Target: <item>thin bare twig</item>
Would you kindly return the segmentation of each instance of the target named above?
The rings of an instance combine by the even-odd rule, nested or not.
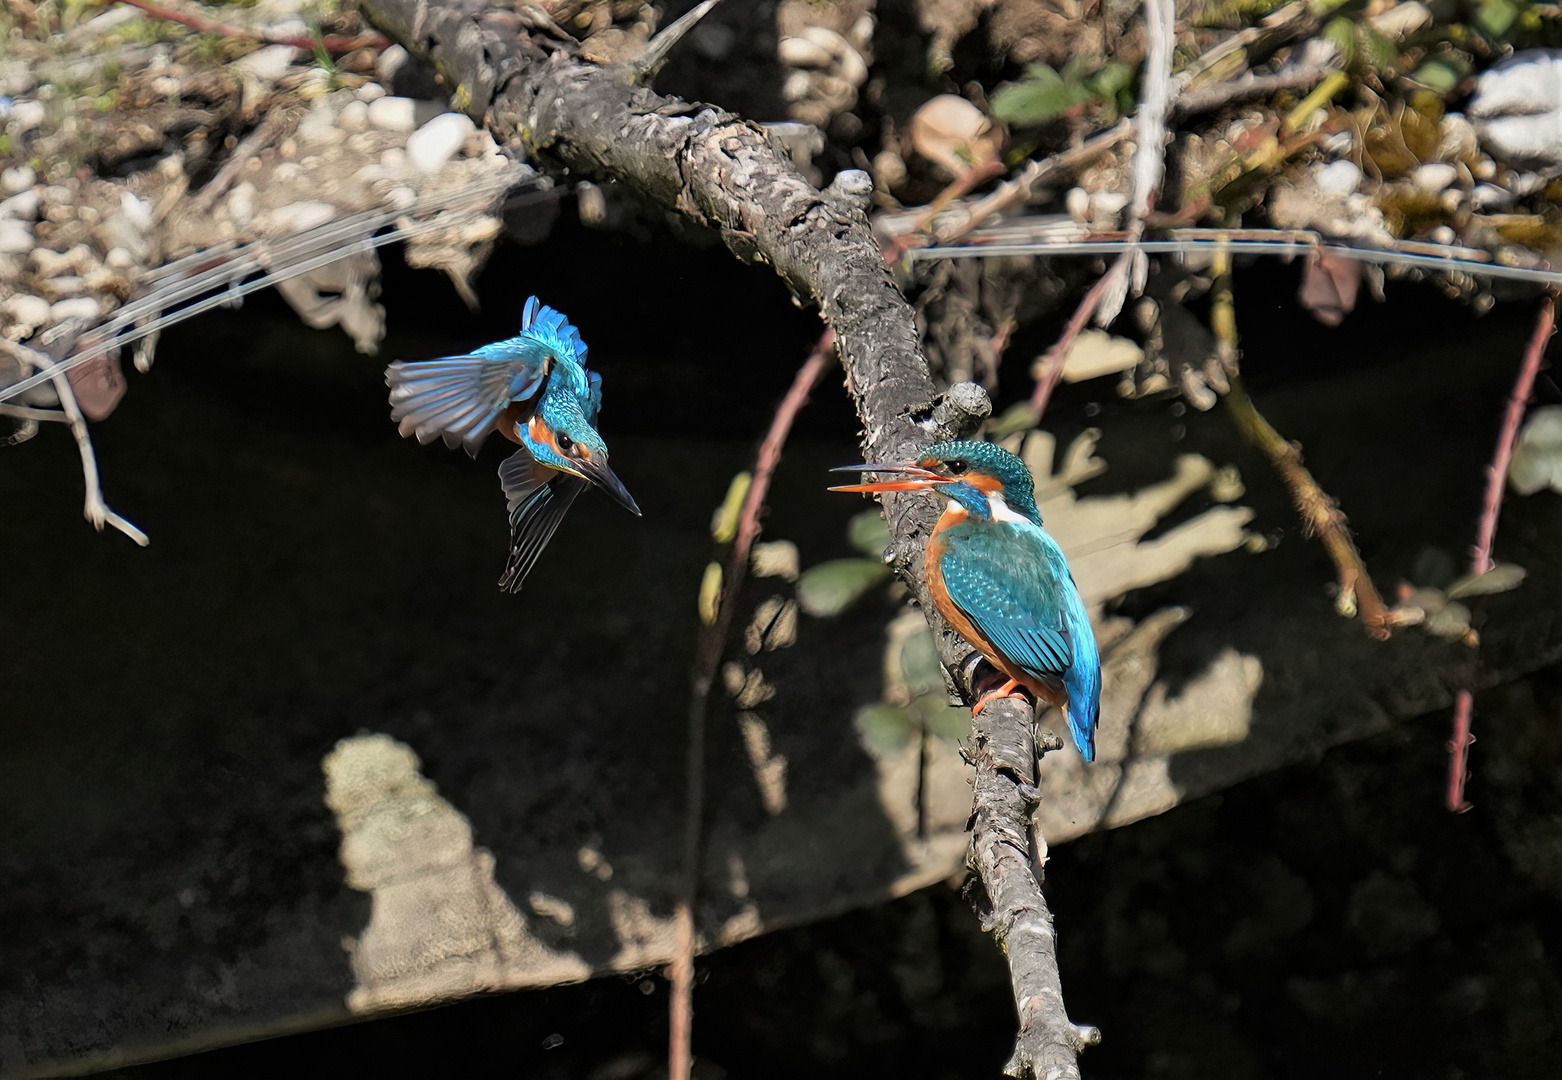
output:
[[[150,540],[143,532],[111,510],[102,496],[95,456],[86,421],[76,400],[72,386],[64,371],[47,355],[1,338],[0,346],[24,363],[39,371],[52,370],[51,380],[61,403],[61,409],[75,439],[80,453],[85,487],[84,516],[100,532],[107,523],[142,546],[147,546]]]
[[[699,4],[657,33],[638,54],[627,62],[628,73],[632,81],[640,83],[657,73],[665,62],[671,51],[721,0],[703,0]]]
[[[949,205],[986,181],[1002,173],[1003,165],[997,157],[968,166],[925,207],[909,230],[894,238],[885,248],[885,262],[892,265],[909,251],[925,242],[936,219]]]
[[[1223,398],[1239,429],[1270,459],[1291,493],[1307,534],[1317,536],[1337,568],[1339,593],[1337,605],[1342,614],[1358,615],[1369,634],[1380,641],[1389,637],[1395,621],[1379,595],[1349,533],[1346,517],[1304,466],[1299,446],[1285,439],[1253,405],[1234,366],[1237,349],[1235,322],[1231,315],[1230,252],[1218,249],[1213,266],[1217,283],[1215,292],[1220,302],[1212,325],[1223,360],[1228,357],[1233,361],[1228,375],[1230,390]]]
[[[1135,151],[1132,162],[1128,208],[1127,239],[1131,245],[1104,277],[1105,284],[1095,316],[1100,326],[1107,326],[1119,315],[1130,291],[1141,292],[1147,279],[1148,255],[1136,245],[1144,234],[1146,218],[1152,211],[1165,174],[1165,149],[1169,137],[1167,123],[1177,92],[1172,79],[1171,66],[1176,33],[1174,0],[1144,0],[1147,42],[1140,103],[1134,117]]]
[[[749,555],[762,527],[760,520],[770,484],[796,416],[823,375],[834,353],[834,330],[827,328],[794,378],[790,389],[779,405],[758,453],[754,473],[741,509],[738,527],[730,548],[714,618],[702,627],[696,647],[688,722],[685,831],[683,841],[683,874],[675,914],[677,954],[668,969],[672,997],[669,1021],[669,1080],[687,1080],[692,1063],[693,969],[696,946],[695,905],[697,900],[704,807],[705,737],[709,698],[734,620],[737,597],[746,578]]]
[[[1492,552],[1507,475],[1523,417],[1549,341],[1555,331],[1558,290],[1554,287],[1548,292],[1506,408],[1503,424],[1492,462],[1488,468],[1487,485],[1477,542],[1473,552],[1471,574],[1484,574],[1492,568]]]
[[[1025,201],[1036,184],[1051,180],[1056,176],[1072,172],[1129,137],[1133,129],[1131,120],[1123,120],[1119,124],[1084,141],[1079,145],[1027,164],[1017,176],[1004,182],[965,211],[965,215],[949,228],[936,230],[936,240],[940,245],[951,244],[962,238],[989,218]]]
[[[152,17],[178,23],[198,32],[217,34],[226,37],[286,45],[311,51],[318,45],[328,53],[342,54],[366,47],[380,49],[387,47],[391,43],[384,36],[372,33],[350,37],[340,35],[323,35],[319,39],[260,33],[241,27],[219,23],[200,15],[178,11],[152,3],[148,0],[117,0],[121,3],[138,8]]]
[[[1492,552],[1508,471],[1524,414],[1549,341],[1555,331],[1558,290],[1554,287],[1548,291],[1507,405],[1493,460],[1487,469],[1487,484],[1477,542],[1472,553],[1471,574],[1478,576],[1493,569]],[[1464,795],[1468,775],[1468,751],[1472,743],[1473,695],[1469,689],[1462,688],[1456,694],[1453,733],[1448,745],[1450,756],[1447,790],[1447,809],[1460,814],[1472,808]]]
[[[1103,298],[1112,286],[1113,276],[1124,263],[1120,262],[1101,277],[1084,296],[1060,337],[1044,356],[1042,374],[1038,378],[1029,404],[1032,426],[1039,422],[1062,375],[1067,355],[1074,342],[1095,313]]]

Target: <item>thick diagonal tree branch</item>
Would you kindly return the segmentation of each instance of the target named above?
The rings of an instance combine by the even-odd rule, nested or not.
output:
[[[384,33],[435,64],[458,105],[487,126],[496,139],[545,168],[566,168],[572,178],[616,179],[648,199],[716,230],[739,259],[770,264],[800,298],[818,306],[834,337],[864,433],[867,460],[899,460],[934,440],[968,434],[986,417],[990,404],[977,388],[965,385],[938,396],[918,341],[913,311],[893,283],[865,215],[866,178],[846,173],[823,192],[809,183],[756,125],[717,108],[662,96],[631,83],[632,72],[583,62],[540,22],[534,27],[527,9],[491,9],[480,0],[360,0],[367,17]],[[1004,931],[1022,1017],[1020,1043],[1013,1064],[1047,1062],[1050,1077],[1078,1077],[1072,1054],[1081,1038],[1062,1008],[1052,936],[1012,932],[1035,910],[1050,927],[1038,883],[1039,853],[1029,846],[1023,858],[985,858],[982,828],[988,821],[1014,843],[1031,845],[1028,810],[1034,797],[1032,716],[1020,702],[1007,700],[987,708],[978,744],[1004,748],[1002,760],[1031,755],[1032,772],[978,768],[976,800],[996,815],[979,821],[973,841],[993,924]],[[972,650],[942,625],[928,597],[921,553],[938,511],[931,495],[912,493],[884,498],[893,539],[889,557],[933,623],[947,671],[961,672]]]

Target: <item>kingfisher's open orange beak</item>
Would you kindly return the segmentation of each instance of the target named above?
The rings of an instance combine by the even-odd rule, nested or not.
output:
[[[897,491],[921,490],[944,484],[952,483],[953,479],[924,468],[915,463],[868,463],[834,468],[832,472],[864,472],[887,473],[906,476],[906,479],[889,480],[851,485],[831,487],[830,491],[871,493]]]

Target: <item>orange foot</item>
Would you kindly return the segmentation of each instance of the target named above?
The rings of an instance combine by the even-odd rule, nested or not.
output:
[[[1020,689],[1020,683],[1012,679],[1008,679],[998,687],[983,694],[974,705],[972,709],[973,718],[980,714],[984,708],[994,700],[1014,696],[1023,696],[1015,693]]]

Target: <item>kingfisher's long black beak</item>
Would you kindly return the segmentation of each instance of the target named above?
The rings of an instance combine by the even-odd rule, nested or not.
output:
[[[903,463],[870,463],[833,468],[831,472],[887,473],[909,477],[905,479],[831,487],[830,491],[874,493],[878,492],[920,490],[952,482],[951,478],[940,475],[913,462]]]
[[[607,464],[605,458],[590,460],[579,460],[574,463],[582,476],[609,495],[616,502],[637,516],[642,516],[642,513],[627,489]]]

